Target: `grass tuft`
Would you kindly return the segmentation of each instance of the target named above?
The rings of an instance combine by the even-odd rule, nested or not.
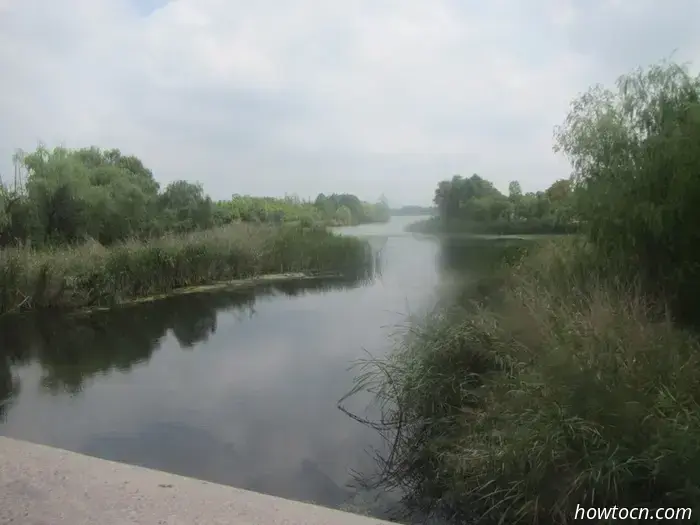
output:
[[[381,458],[382,484],[402,487],[409,509],[489,523],[571,524],[577,506],[690,507],[698,512],[700,486],[700,344],[695,336],[673,325],[663,305],[650,303],[634,284],[611,281],[586,244],[574,238],[550,242],[515,264],[498,302],[465,304],[444,309],[409,327],[397,350],[384,359],[361,362],[355,390],[369,390],[376,395],[382,409],[381,421],[371,422],[391,441],[391,453]]]
[[[113,305],[131,299],[166,293],[179,288],[277,273],[300,272],[313,274],[330,272],[345,273],[354,272],[368,264],[368,246],[357,239],[335,235],[323,229],[236,224],[228,226],[184,235],[172,234],[145,242],[132,240],[106,248],[93,241],[79,246],[37,251],[25,246],[0,251],[0,314],[20,310],[37,310],[51,308],[74,308]]]

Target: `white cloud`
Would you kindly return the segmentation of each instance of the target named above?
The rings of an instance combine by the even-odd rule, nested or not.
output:
[[[38,139],[52,145],[118,147],[141,157],[164,183],[177,178],[199,179],[216,198],[235,193],[314,195],[319,192],[352,191],[370,200],[385,192],[393,202],[429,202],[437,181],[454,173],[480,173],[504,189],[510,179],[518,178],[526,190],[541,188],[569,172],[565,162],[551,152],[553,126],[563,121],[570,99],[595,81],[609,82],[629,68],[661,59],[677,48],[679,58],[692,57],[700,42],[692,23],[700,9],[692,0],[678,0],[663,5],[647,0],[633,3],[609,0],[544,0],[528,3],[504,0],[469,5],[455,0],[357,0],[352,2],[292,1],[176,0],[156,7],[153,0],[0,0],[0,76],[4,85],[0,106],[0,169],[6,173],[13,147],[34,148]]]

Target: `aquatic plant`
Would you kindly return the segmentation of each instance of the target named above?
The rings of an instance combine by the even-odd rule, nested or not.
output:
[[[321,228],[240,224],[185,234],[171,234],[145,241],[132,240],[105,247],[94,241],[75,246],[38,250],[26,246],[0,250],[0,313],[20,310],[54,308],[69,308],[111,305],[136,298],[165,293],[178,288],[270,274],[294,272],[317,273],[351,273],[371,263],[365,243],[355,238],[338,236]]]

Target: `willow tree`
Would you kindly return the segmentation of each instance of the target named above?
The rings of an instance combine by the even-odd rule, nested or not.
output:
[[[683,316],[692,315],[700,305],[700,142],[700,78],[689,73],[688,68],[668,61],[643,69],[639,69],[619,78],[615,90],[595,86],[574,101],[564,124],[555,131],[555,150],[563,152],[569,159],[573,168],[572,180],[577,188],[579,212],[591,241],[609,261],[618,263],[620,269],[626,269],[640,275],[647,289],[672,299],[677,313]]]

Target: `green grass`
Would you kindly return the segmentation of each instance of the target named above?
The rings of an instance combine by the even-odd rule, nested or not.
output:
[[[385,359],[363,361],[354,391],[369,390],[376,395],[384,416],[375,424],[393,443],[392,454],[381,458],[384,484],[402,486],[409,509],[445,513],[461,522],[571,524],[576,506],[689,507],[700,512],[700,345],[695,336],[674,326],[662,306],[649,303],[634,284],[612,281],[586,244],[575,238],[546,244],[515,264],[497,299],[445,308],[410,325],[396,350]]]
[[[328,272],[345,273],[355,271],[367,262],[368,248],[365,243],[351,237],[341,237],[322,229],[235,224],[230,226],[184,235],[170,235],[145,242],[131,241],[106,248],[94,242],[74,247],[37,251],[25,247],[0,250],[0,314],[20,310],[36,310],[50,308],[75,308],[112,305],[132,299],[170,292],[179,288],[278,273],[296,272],[311,273]]]

